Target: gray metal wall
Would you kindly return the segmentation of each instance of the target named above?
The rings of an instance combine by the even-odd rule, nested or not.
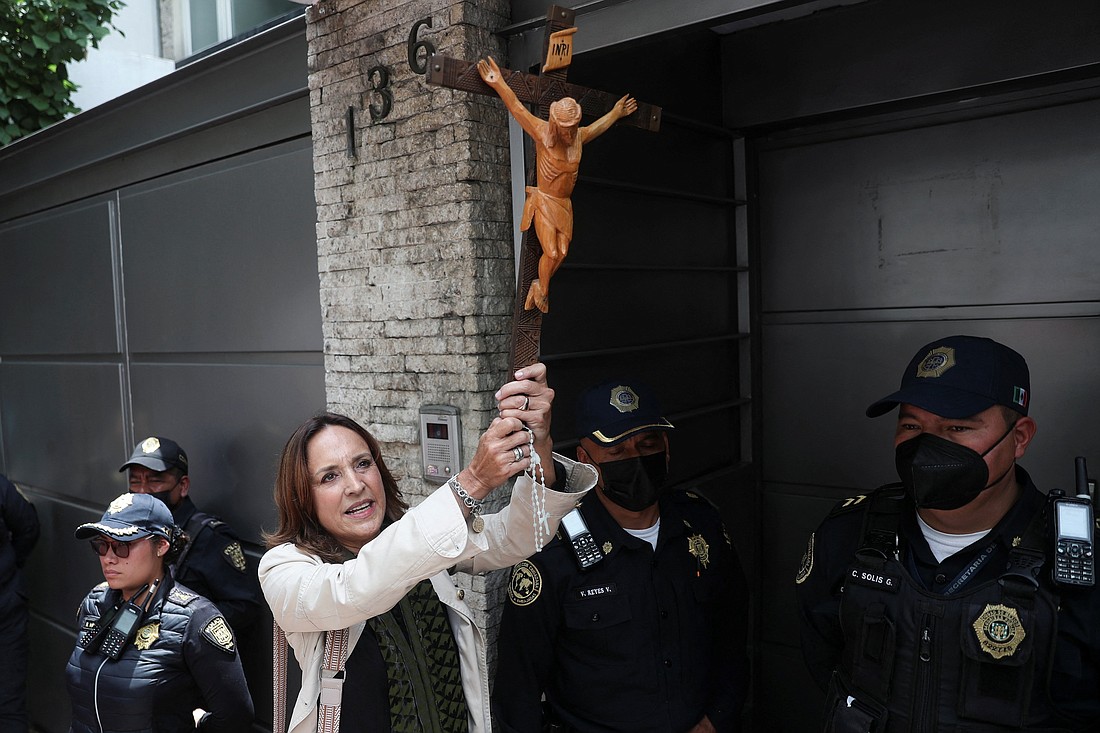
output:
[[[253,562],[260,552],[262,528],[273,528],[271,489],[276,459],[285,439],[302,420],[325,406],[314,222],[312,154],[305,80],[304,23],[300,19],[129,95],[0,151],[0,169],[6,172],[0,194],[0,470],[24,487],[37,507],[45,531],[29,565],[32,604],[30,705],[33,722],[43,731],[66,731],[69,717],[62,671],[75,639],[74,616],[79,599],[101,578],[95,556],[71,536],[77,524],[99,517],[109,500],[126,490],[126,478],[117,471],[136,441],[151,433],[177,439],[191,456],[192,496],[202,509],[222,516],[241,533]],[[260,632],[247,666],[260,721],[270,721],[268,634]],[[71,157],[47,155],[50,150],[72,150]]]
[[[817,730],[821,698],[801,664],[793,578],[809,534],[837,500],[896,479],[893,464],[893,414],[872,421],[862,414],[867,404],[897,388],[903,368],[917,347],[940,336],[962,333],[990,336],[1027,356],[1032,372],[1032,412],[1040,431],[1022,462],[1042,488],[1067,487],[1072,480],[1073,456],[1085,455],[1100,473],[1100,434],[1090,422],[1100,395],[1094,367],[1100,354],[1100,216],[1092,202],[1100,180],[1100,145],[1094,133],[1100,120],[1096,68],[1100,53],[1094,4],[1064,2],[1048,5],[869,2],[780,25],[757,27],[725,38],[726,120],[745,129],[752,150],[760,276],[762,500],[756,721],[760,730]]]
[[[919,346],[940,336],[961,333],[988,336],[1014,347],[1028,359],[1032,376],[1032,414],[1040,425],[1037,438],[1022,462],[1042,488],[1070,488],[1074,455],[1092,458],[1094,475],[1100,470],[1100,435],[1092,421],[1100,396],[1095,364],[1100,356],[1100,249],[1096,242],[1100,213],[1090,202],[1100,182],[1100,143],[1092,133],[1100,114],[1100,100],[925,128],[760,152],[759,159],[763,261],[764,527],[769,528],[770,551],[764,554],[762,642],[774,647],[762,672],[763,686],[788,678],[797,658],[793,574],[809,533],[835,500],[895,479],[893,467],[893,414],[873,421],[862,416],[865,406],[896,388],[907,360]]]

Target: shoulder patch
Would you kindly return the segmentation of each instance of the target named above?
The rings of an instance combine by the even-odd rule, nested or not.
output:
[[[538,568],[528,560],[524,560],[514,566],[511,573],[508,589],[508,596],[511,603],[517,606],[528,606],[537,600],[541,592],[542,578]]]
[[[214,646],[232,655],[236,653],[235,644],[235,640],[231,629],[223,617],[219,615],[208,621],[202,630],[202,637]]]
[[[235,541],[225,547],[223,551],[223,557],[233,568],[242,573],[246,572],[246,560],[241,546],[239,542]]]
[[[795,580],[796,584],[802,584],[810,575],[812,571],[814,562],[814,548],[815,534],[811,532],[808,542],[807,547],[802,557],[798,571]]]
[[[182,591],[177,585],[170,590],[168,597],[172,602],[182,606],[186,606],[199,596],[196,594]]]

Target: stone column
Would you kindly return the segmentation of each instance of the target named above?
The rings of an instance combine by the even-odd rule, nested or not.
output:
[[[439,53],[473,59],[488,52],[501,59],[503,43],[491,33],[508,22],[508,0],[322,0],[307,10],[308,67],[314,156],[318,254],[328,408],[355,417],[380,440],[388,464],[412,505],[436,487],[422,481],[417,412],[422,404],[448,403],[460,408],[464,463],[473,455],[478,435],[496,413],[492,395],[508,372],[507,355],[515,282],[512,239],[506,114],[498,100],[430,86],[409,66],[409,35],[417,21],[430,18],[432,27],[422,26],[416,38],[432,42]],[[495,628],[505,575],[497,572],[487,579],[462,577],[467,599],[487,632]],[[355,130],[349,152],[349,107]]]

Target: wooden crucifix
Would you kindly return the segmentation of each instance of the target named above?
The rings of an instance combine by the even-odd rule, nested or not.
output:
[[[543,75],[500,69],[491,57],[474,63],[433,54],[428,64],[427,82],[463,91],[500,96],[510,112],[536,144],[536,163],[529,167],[527,193],[521,225],[524,234],[520,254],[520,274],[514,312],[510,362],[515,370],[538,360],[542,314],[548,311],[549,281],[565,257],[572,237],[572,211],[570,197],[576,180],[583,143],[608,130],[616,121],[650,131],[659,129],[661,108],[637,102],[628,96],[621,97],[565,82],[572,51],[574,10],[552,5],[547,16]],[[538,105],[538,116],[527,111],[524,104]],[[584,118],[599,118],[587,126],[580,125]]]

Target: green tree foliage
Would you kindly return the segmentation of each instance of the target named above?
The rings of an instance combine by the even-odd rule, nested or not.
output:
[[[13,140],[50,125],[79,110],[71,103],[71,93],[77,88],[68,78],[66,63],[83,59],[89,46],[96,47],[112,27],[111,18],[124,4],[119,0],[0,0],[0,145],[6,145]]]

